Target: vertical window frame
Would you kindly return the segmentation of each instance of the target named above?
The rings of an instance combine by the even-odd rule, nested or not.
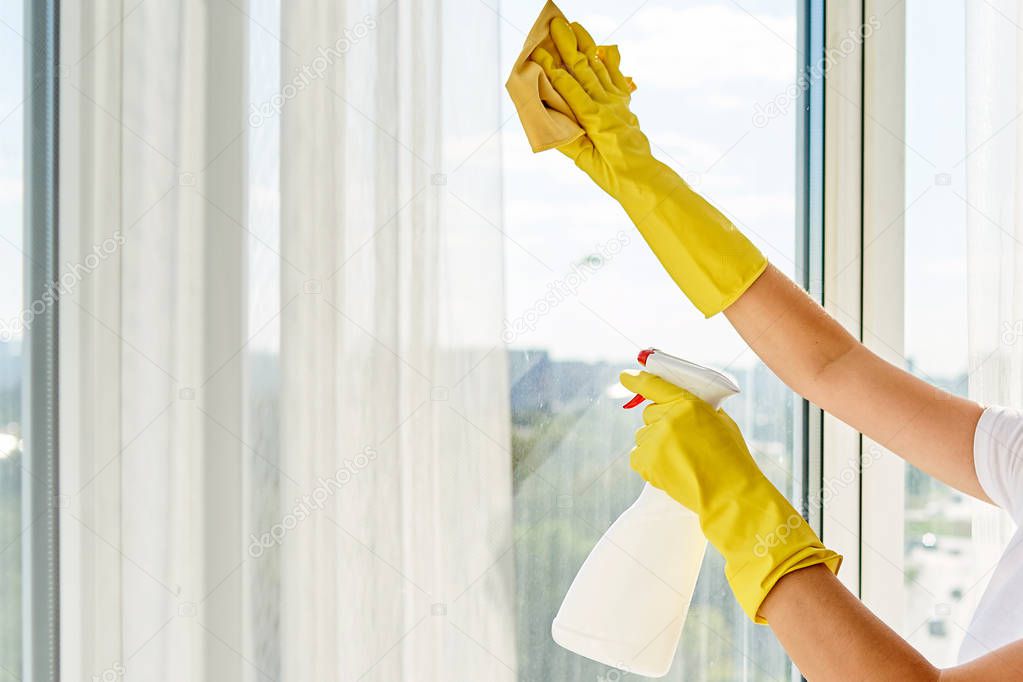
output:
[[[905,364],[905,210],[906,145],[892,140],[905,138],[906,65],[906,8],[902,0],[863,0],[865,22],[880,21],[882,25],[864,41],[863,78],[863,122],[862,343],[882,358],[900,367]],[[861,505],[861,599],[884,622],[901,633],[905,607],[904,573],[905,489],[906,462],[864,435],[861,448],[861,462],[870,462],[869,466],[861,466],[862,499],[869,503]]]
[[[58,269],[58,130],[59,0],[35,0],[25,4],[26,53],[24,154],[25,232],[24,306],[33,312],[32,325],[25,330],[23,340],[23,400],[25,457],[27,475],[23,477],[23,514],[28,528],[23,536],[22,587],[23,675],[26,680],[59,680],[59,578],[58,481],[58,307],[53,299]]]
[[[797,80],[799,87],[799,114],[797,118],[797,199],[799,211],[799,221],[796,226],[797,281],[814,300],[822,303],[824,294],[824,183],[825,143],[825,75],[821,70],[825,54],[826,7],[824,0],[799,0],[797,13],[799,17],[798,37],[800,52]],[[800,397],[796,402],[796,428],[801,440],[802,456],[800,495],[798,501],[805,516],[815,530],[822,532],[821,494],[823,478],[823,411]]]
[[[905,149],[891,143],[892,131],[904,127],[905,101],[905,9],[898,0],[854,0],[830,3],[826,22],[830,63],[826,78],[824,192],[824,307],[868,348],[895,364],[903,363],[904,297],[904,229],[901,211],[904,206]],[[822,529],[824,542],[845,556],[840,579],[888,624],[898,628],[902,615],[901,568],[889,559],[902,556],[904,507],[904,463],[883,447],[830,416],[823,415]]]
[[[858,340],[863,340],[863,290],[864,82],[865,44],[854,40],[848,53],[841,53],[841,40],[864,25],[866,8],[862,0],[831,3],[826,19],[827,54],[843,56],[830,61],[825,80],[825,128],[823,266],[823,305],[827,312],[838,321]],[[861,596],[862,490],[862,436],[853,428],[825,413],[822,420],[822,437],[821,528],[823,541],[845,557],[839,578],[857,596]]]

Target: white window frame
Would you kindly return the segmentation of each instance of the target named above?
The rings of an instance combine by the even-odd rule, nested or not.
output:
[[[861,338],[862,159],[862,82],[863,47],[857,44],[847,56],[834,62],[825,77],[824,256],[824,308],[857,338]],[[854,430],[826,413],[823,422],[822,532],[825,542],[845,556],[840,578],[856,595],[860,594],[860,508],[861,482],[858,464],[860,460],[860,436]],[[828,5],[826,17],[826,54],[837,48],[836,39],[862,24],[863,7],[860,1],[846,1]]]
[[[905,8],[902,0],[844,0],[828,4],[827,49],[836,56],[826,76],[824,279],[825,308],[871,350],[892,363],[904,367],[905,146],[902,142],[905,125]],[[833,417],[825,416],[823,458],[823,532],[826,543],[846,556],[841,578],[884,622],[899,630],[903,615],[905,462]],[[849,35],[859,35],[864,26],[868,35],[849,52]]]
[[[865,0],[866,15],[884,23],[865,43],[864,68],[863,278],[863,344],[893,365],[905,366],[905,233],[904,224],[905,206],[905,3],[901,0]],[[897,631],[901,631],[904,608],[904,568],[905,462],[865,436],[862,441],[862,499],[870,502],[861,506],[861,598],[874,612]]]

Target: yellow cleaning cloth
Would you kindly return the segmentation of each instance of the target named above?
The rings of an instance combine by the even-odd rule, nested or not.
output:
[[[527,36],[523,49],[515,63],[506,85],[530,144],[533,152],[540,152],[569,143],[584,135],[569,106],[553,86],[542,68],[529,59],[536,47],[544,47],[549,54],[559,55],[549,31],[551,22],[556,17],[566,19],[560,9],[552,2],[548,0]]]

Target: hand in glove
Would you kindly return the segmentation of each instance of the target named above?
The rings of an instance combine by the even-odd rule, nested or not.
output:
[[[837,574],[842,556],[826,548],[799,513],[762,473],[750,454],[739,428],[723,410],[716,410],[692,394],[652,374],[622,372],[620,379],[624,387],[653,401],[643,412],[645,426],[636,433],[636,445],[631,454],[631,465],[643,478],[697,514],[706,539],[724,556],[726,577],[740,605],[754,622],[766,623],[757,610],[773,587],[785,574],[821,563]]]
[[[586,134],[560,148],[605,191],[618,200],[672,278],[700,310],[709,317],[728,307],[756,280],[768,265],[764,256],[729,220],[688,186],[671,168],[653,158],[649,142],[629,108],[632,85],[620,72],[617,47],[599,48],[581,25],[556,18],[549,27],[558,55],[540,47],[534,50],[531,58],[542,68],[558,93],[568,104]]]

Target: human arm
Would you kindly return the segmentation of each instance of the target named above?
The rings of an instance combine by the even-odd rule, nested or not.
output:
[[[650,145],[629,108],[630,94],[620,73],[617,49],[602,57],[583,27],[557,20],[550,25],[557,56],[538,49],[533,57],[571,108],[587,134],[560,148],[603,189],[620,203],[673,279],[706,316],[722,311],[760,358],[792,389],[924,471],[966,493],[987,501],[973,466],[972,439],[982,408],[973,402],[949,394],[892,365],[867,349],[775,267],[718,211],[684,183],[669,167],[653,158]]]
[[[835,576],[838,556],[826,548],[805,522],[757,467],[737,426],[723,410],[716,410],[693,395],[645,371],[639,374],[622,373],[622,384],[654,401],[643,412],[644,427],[636,433],[636,446],[629,456],[632,467],[648,481],[697,514],[706,537],[725,558],[725,574],[739,603],[750,617],[769,625],[803,674],[810,680],[887,680],[971,682],[975,680],[1023,678],[1023,646],[1017,644],[999,649],[965,665],[940,671],[857,600]]]
[[[778,582],[762,604],[761,611],[781,644],[804,676],[814,682],[836,680],[903,680],[907,682],[975,682],[1023,678],[1023,641],[1010,644],[968,663],[942,670],[936,668],[908,643],[867,609],[831,572],[815,566],[788,574]]]
[[[725,312],[726,317],[764,363],[794,391],[934,477],[974,497],[989,501],[977,478],[973,456],[973,438],[982,410],[980,405],[937,388],[880,358],[858,341],[790,279],[771,265]]]

